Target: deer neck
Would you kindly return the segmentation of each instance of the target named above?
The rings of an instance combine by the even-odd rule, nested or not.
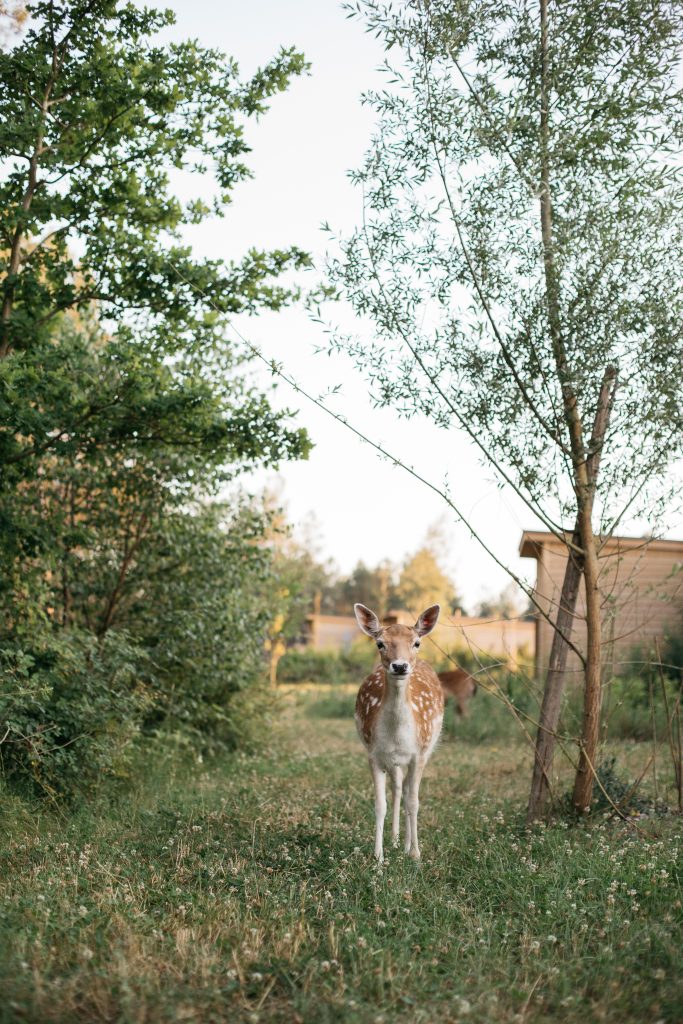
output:
[[[385,669],[384,673],[385,679],[385,696],[383,704],[383,709],[386,714],[391,717],[401,718],[405,715],[405,711],[408,704],[408,699],[411,673],[404,677],[393,677]]]

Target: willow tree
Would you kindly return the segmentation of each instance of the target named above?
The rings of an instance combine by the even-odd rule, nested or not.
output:
[[[643,511],[654,526],[655,502],[665,499],[667,470],[681,447],[682,334],[681,95],[676,83],[683,38],[683,9],[672,0],[533,0],[422,0],[394,6],[366,0],[349,7],[388,47],[387,89],[365,95],[379,119],[365,162],[352,176],[363,192],[363,221],[330,261],[330,277],[360,315],[374,323],[374,341],[333,335],[333,344],[349,350],[369,379],[376,401],[409,416],[420,414],[470,436],[499,477],[568,548],[573,575],[553,624],[560,633],[551,688],[562,684],[562,647],[575,646],[570,629],[579,577],[585,584],[587,642],[579,653],[585,674],[584,713],[573,799],[577,809],[591,806],[600,716],[602,635],[597,541]],[[552,713],[538,735],[553,749]]]

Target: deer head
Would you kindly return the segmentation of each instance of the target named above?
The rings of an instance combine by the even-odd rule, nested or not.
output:
[[[437,623],[440,611],[440,605],[432,605],[420,615],[414,626],[394,625],[383,627],[375,613],[360,603],[353,606],[360,629],[374,640],[380,653],[381,663],[389,678],[407,678],[411,673],[417,660],[422,637],[431,633]]]

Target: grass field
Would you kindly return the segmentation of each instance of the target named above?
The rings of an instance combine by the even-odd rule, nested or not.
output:
[[[342,688],[301,688],[281,696],[269,747],[260,756],[236,756],[218,764],[202,764],[161,749],[129,792],[67,816],[4,795],[0,904],[2,1021],[451,1022],[671,1022],[683,1020],[681,872],[683,822],[675,816],[642,819],[644,834],[606,817],[572,827],[563,822],[527,830],[522,814],[529,773],[529,749],[515,738],[477,743],[447,736],[426,772],[422,793],[420,866],[391,849],[384,869],[373,868],[371,780],[349,715],[353,698]],[[613,749],[627,773],[644,760],[637,744],[620,743]],[[489,713],[482,695],[476,715]]]

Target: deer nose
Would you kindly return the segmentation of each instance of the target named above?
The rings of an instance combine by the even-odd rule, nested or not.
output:
[[[403,675],[407,674],[408,668],[408,663],[405,661],[392,661],[390,666],[392,674],[399,675]]]

